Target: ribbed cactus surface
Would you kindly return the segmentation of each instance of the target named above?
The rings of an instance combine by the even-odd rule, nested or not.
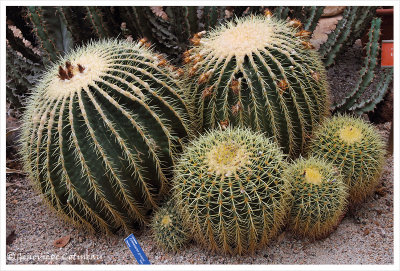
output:
[[[361,202],[368,196],[372,194],[379,181],[384,161],[385,145],[377,130],[370,124],[359,118],[348,116],[336,116],[325,122],[316,132],[311,144],[310,153],[331,162],[337,167],[344,177],[344,181],[349,187],[349,202],[354,205]]]
[[[344,215],[347,206],[348,188],[339,172],[334,165],[312,157],[308,159],[299,159],[285,171],[285,176],[290,182],[292,186],[293,201],[289,218],[289,226],[296,234],[313,239],[324,238],[334,230]]]
[[[91,43],[70,53],[49,69],[34,90],[25,115],[21,142],[26,171],[47,200],[58,212],[73,222],[85,225],[90,229],[110,231],[122,226],[126,231],[130,231],[136,223],[147,222],[149,210],[156,206],[158,198],[168,190],[167,178],[170,174],[169,167],[173,165],[173,153],[181,148],[181,140],[188,135],[188,127],[186,123],[188,115],[186,106],[180,95],[180,83],[175,73],[166,61],[141,44],[112,40]]]
[[[268,11],[265,16],[250,16],[230,22],[210,32],[202,32],[195,34],[191,40],[193,47],[184,53],[184,61],[187,65],[189,95],[194,97],[194,105],[199,126],[205,129],[216,127],[220,124],[236,126],[240,125],[250,127],[255,130],[264,132],[282,146],[285,153],[295,155],[303,150],[306,138],[311,135],[318,124],[328,112],[328,102],[326,74],[318,53],[314,51],[309,39],[311,32],[302,29],[302,23],[297,20],[283,21],[274,18]]]
[[[174,201],[170,201],[162,207],[156,211],[152,220],[151,226],[153,231],[153,236],[158,246],[168,251],[178,252],[188,243],[190,239],[188,230],[183,224],[183,220],[181,215],[176,206]]]
[[[288,183],[281,177],[286,164],[283,154],[277,145],[271,142],[261,134],[255,133],[248,129],[228,128],[224,131],[214,130],[204,135],[187,147],[176,166],[174,181],[174,195],[183,214],[185,223],[193,231],[194,239],[204,247],[220,253],[240,254],[251,252],[267,243],[270,239],[274,237],[284,222],[288,209],[288,200],[290,196]]]

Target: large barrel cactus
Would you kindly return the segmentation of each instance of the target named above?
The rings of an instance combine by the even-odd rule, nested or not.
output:
[[[204,135],[187,147],[177,164],[174,180],[174,195],[178,205],[183,214],[184,220],[193,233],[194,239],[204,247],[221,253],[240,254],[251,252],[264,245],[275,236],[284,223],[284,219],[288,211],[290,192],[288,183],[282,176],[286,164],[283,154],[277,145],[271,142],[261,134],[255,133],[248,129],[228,128],[224,131],[215,130]]]
[[[122,226],[126,231],[130,231],[137,225],[148,220],[149,211],[156,205],[160,196],[168,190],[167,178],[171,173],[169,169],[174,163],[173,153],[180,150],[182,141],[189,133],[187,124],[188,112],[185,103],[180,95],[180,81],[176,78],[179,74],[160,56],[155,54],[140,42],[136,43],[109,40],[98,42],[93,42],[70,53],[49,69],[34,90],[23,122],[22,151],[25,167],[31,178],[50,204],[62,215],[75,223],[85,225],[90,229],[112,231]]]
[[[187,65],[187,72],[190,79],[188,85],[190,96],[194,97],[194,103],[197,110],[196,115],[199,121],[199,126],[206,129],[216,127],[220,124],[241,125],[265,132],[283,147],[284,152],[295,155],[303,150],[305,141],[312,133],[317,125],[328,112],[328,101],[326,76],[324,68],[318,54],[313,48],[309,40],[311,32],[302,29],[302,24],[299,20],[284,21],[276,19],[267,11],[265,16],[250,16],[230,22],[210,32],[202,32],[195,34],[192,39],[193,47],[184,53],[184,61]]]

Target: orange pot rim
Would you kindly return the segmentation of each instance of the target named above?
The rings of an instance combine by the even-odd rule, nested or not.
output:
[[[379,15],[393,15],[393,11],[394,9],[392,8],[390,9],[376,9],[376,14]]]

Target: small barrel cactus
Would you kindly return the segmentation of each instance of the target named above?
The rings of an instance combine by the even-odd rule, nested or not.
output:
[[[114,40],[93,42],[70,53],[49,69],[36,87],[29,103],[23,123],[22,152],[26,171],[48,201],[58,212],[71,221],[86,226],[92,230],[112,231],[122,226],[127,232],[149,219],[149,212],[157,203],[159,197],[168,191],[167,178],[173,173],[167,169],[174,164],[173,154],[181,148],[181,140],[188,136],[188,111],[180,94],[180,83],[166,62],[141,43],[133,43]]]
[[[296,20],[284,21],[276,19],[268,11],[266,16],[250,16],[230,22],[210,32],[202,32],[195,34],[192,39],[193,47],[184,53],[184,61],[188,78],[187,90],[196,108],[197,126],[205,129],[217,127],[221,125],[239,125],[249,127],[254,130],[264,132],[282,147],[284,152],[294,156],[298,155],[304,149],[306,140],[328,112],[329,108],[327,90],[326,72],[317,52],[313,48],[309,40],[311,32],[301,29],[302,23]]]
[[[164,206],[157,210],[155,213],[151,224],[154,238],[157,244],[167,251],[171,251],[176,252],[182,249],[182,247],[188,243],[190,239],[189,236],[189,231],[183,226],[183,222],[181,214],[177,211],[173,201],[170,201]]]
[[[348,189],[342,177],[337,169],[335,169],[334,165],[312,157],[306,160],[302,158],[297,160],[293,165],[289,166],[285,172],[285,177],[290,181],[292,188],[293,201],[289,219],[289,227],[297,234],[313,239],[317,239],[324,238],[333,231],[340,222],[345,213],[347,205]]]
[[[286,165],[283,154],[277,145],[260,134],[247,129],[229,128],[223,131],[218,130],[211,131],[202,136],[185,149],[175,169],[174,186],[173,193],[184,218],[187,227],[191,229],[195,240],[204,247],[220,253],[241,254],[254,251],[255,249],[264,245],[276,234],[282,225],[287,214],[290,195],[289,185],[281,176]]]
[[[379,181],[380,175],[384,161],[385,150],[382,138],[373,126],[358,118],[347,116],[336,116],[331,119],[326,121],[316,132],[311,144],[310,151],[311,154],[325,159],[334,164],[340,171],[344,177],[344,181],[349,187],[349,202],[352,205],[362,202],[368,195],[372,194]]]

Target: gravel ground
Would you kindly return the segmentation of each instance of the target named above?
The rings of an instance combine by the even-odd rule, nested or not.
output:
[[[264,249],[257,251],[254,255],[240,256],[223,256],[208,252],[191,243],[186,249],[179,253],[166,253],[156,246],[151,236],[150,228],[144,228],[136,237],[152,264],[393,264],[393,156],[388,156],[381,184],[374,196],[358,208],[347,214],[336,231],[326,239],[314,242],[297,238],[286,230]],[[126,236],[122,233],[110,237],[99,234],[92,235],[63,222],[42,202],[41,196],[34,192],[28,180],[15,174],[7,174],[7,225],[16,228],[11,245],[7,245],[7,264],[137,264],[123,240]],[[53,245],[54,241],[67,235],[71,236],[70,242],[63,248],[58,248]],[[377,126],[387,140],[390,123],[385,123]]]

